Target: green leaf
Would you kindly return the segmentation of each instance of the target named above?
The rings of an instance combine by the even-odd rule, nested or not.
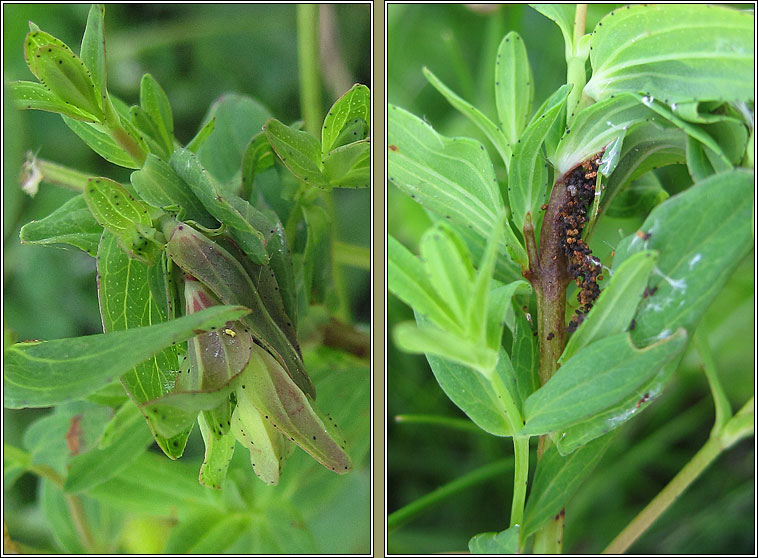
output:
[[[105,385],[171,344],[183,341],[196,334],[196,330],[205,330],[223,325],[226,321],[237,319],[249,312],[245,308],[220,306],[191,316],[152,326],[83,337],[50,341],[37,341],[14,344],[5,350],[4,378],[5,382],[4,401],[7,408],[43,407],[83,397]]]
[[[622,92],[642,93],[662,100],[665,104],[699,100],[749,100],[754,98],[752,74],[755,65],[753,53],[754,18],[751,14],[722,6],[698,5],[629,5],[612,12],[601,20],[593,33],[590,57],[594,73],[585,87],[585,93],[598,101]]]
[[[545,153],[549,161],[552,160],[560,140],[566,130],[567,112],[565,104],[557,118],[545,137]],[[547,111],[554,106],[557,100],[563,97],[564,93],[563,88],[559,88],[550,95],[537,110],[529,122],[528,126],[532,125],[542,118]]]
[[[365,85],[355,84],[350,90],[343,95],[333,104],[324,120],[321,136],[321,154],[322,158],[335,147],[338,136],[351,120],[358,118],[370,124],[371,106],[370,91]]]
[[[24,44],[24,54],[25,60],[31,72],[39,79],[40,77],[37,68],[37,63],[38,59],[36,55],[39,48],[44,46],[51,45],[57,46],[66,50],[73,56],[73,52],[64,42],[50,34],[41,30],[34,24],[30,21],[30,32],[27,33]]]
[[[165,457],[151,452],[144,452],[132,465],[129,469],[121,472],[105,482],[90,489],[86,494],[110,506],[143,516],[177,516],[180,520],[199,510],[221,510],[215,491],[210,491],[197,482],[197,465],[187,465],[181,462],[175,462],[167,467]]]
[[[234,384],[228,384],[213,390],[181,391],[169,393],[156,399],[148,401],[141,406],[141,410],[149,420],[154,431],[157,435],[167,439],[179,436],[191,428],[201,411],[212,411],[227,401],[235,386]],[[212,431],[218,437],[222,437],[225,432]]]
[[[472,368],[432,354],[427,354],[426,357],[438,383],[449,399],[458,407],[479,427],[489,433],[496,436],[511,436],[513,431],[507,419],[505,410],[488,380],[479,372]],[[501,349],[495,371],[506,386],[511,383],[510,376],[513,374],[507,354]]]
[[[274,233],[271,221],[261,212],[242,199],[232,194],[226,195],[222,193],[219,185],[201,164],[197,156],[187,149],[176,149],[170,159],[171,166],[181,179],[186,183],[211,215],[230,228],[230,233],[246,254],[256,263],[263,264],[269,262],[265,244]]]
[[[143,424],[144,418],[136,405],[131,400],[127,399],[118,408],[111,419],[106,425],[98,444],[98,449],[105,449],[112,445],[112,444],[136,429],[136,424]],[[122,392],[123,394],[123,388],[121,384],[115,383]]]
[[[500,127],[510,146],[514,147],[527,125],[529,115],[531,111],[534,92],[533,77],[524,42],[517,32],[510,32],[504,37],[498,49],[495,71],[495,97]]]
[[[483,533],[476,535],[469,540],[468,547],[472,554],[497,554],[502,555],[515,554],[519,554],[519,534],[520,528],[517,524],[512,527],[498,533],[493,532],[489,533]]]
[[[177,213],[180,219],[192,220],[208,228],[216,228],[219,224],[206,210],[200,201],[190,188],[165,161],[153,154],[148,154],[143,167],[131,174],[131,182],[141,199],[152,206]]]
[[[289,336],[289,328],[296,333],[298,324],[297,295],[292,258],[287,241],[283,225],[275,215],[269,215],[276,224],[274,228],[275,232],[268,242],[267,247],[270,268],[273,272],[278,294],[282,304],[284,313],[289,319],[290,324],[279,324]],[[272,311],[272,316],[276,321],[277,317]]]
[[[198,422],[205,446],[205,451],[204,460],[201,466],[199,480],[201,484],[207,487],[220,490],[225,480],[228,468],[234,453],[235,441],[233,434],[230,432],[220,438],[213,434],[210,427],[206,421],[203,413],[200,413],[197,418]]]
[[[20,239],[22,243],[47,245],[60,243],[69,244],[81,249],[94,257],[97,252],[97,248],[103,229],[93,217],[86,203],[84,195],[77,195],[69,200],[48,216],[38,221],[31,221],[22,227],[20,233]]]
[[[522,431],[523,435],[539,435],[564,429],[585,419],[619,402],[654,375],[683,349],[687,336],[685,330],[681,330],[642,350],[635,348],[628,333],[616,334],[600,340],[586,347],[569,360],[538,390],[528,398],[524,404],[526,424]]]
[[[616,269],[607,285],[603,289],[595,304],[578,329],[570,338],[558,362],[562,365],[585,347],[597,340],[627,331],[641,301],[649,277],[658,259],[657,252],[650,250],[637,253],[628,259]]]
[[[254,136],[244,151],[242,162],[242,191],[247,193],[252,192],[253,183],[256,175],[274,166],[274,155],[270,144],[264,132],[261,132]],[[249,199],[247,194],[242,196]]]
[[[49,112],[58,113],[74,119],[89,122],[96,122],[95,118],[87,112],[78,108],[72,104],[68,104],[55,95],[43,85],[35,82],[21,81],[15,81],[8,84],[10,93],[14,101],[15,106],[20,109],[33,110],[41,110]]]
[[[495,147],[503,160],[507,169],[511,159],[512,148],[502,130],[495,125],[489,118],[471,104],[457,95],[440,81],[429,69],[425,67],[423,72],[428,81],[447,99],[450,104],[475,124],[487,137]]]
[[[168,156],[173,152],[173,119],[171,107],[166,94],[159,84],[151,74],[147,73],[143,75],[140,86],[140,106],[148,116],[157,129],[159,135],[156,139],[160,141]]]
[[[345,125],[340,133],[335,140],[332,151],[340,147],[363,140],[368,139],[370,134],[369,124],[361,118],[355,118]]]
[[[235,94],[224,94],[212,105],[204,120],[206,124],[190,143],[194,149],[187,148],[196,153],[201,163],[216,180],[225,185],[237,186],[243,154],[250,140],[262,130],[264,124],[270,116],[268,110],[256,100],[247,96]],[[206,139],[201,138],[206,130],[206,126],[210,126],[211,132]]]
[[[277,357],[298,386],[304,391],[315,397],[315,390],[306,372],[299,352],[290,342],[285,334],[272,319],[247,273],[231,254],[187,225],[181,223],[170,234],[166,252],[178,266],[204,284],[225,304],[240,304],[251,309],[253,313],[242,321],[249,327],[254,338]]]
[[[57,545],[66,553],[83,554],[88,552],[80,540],[64,495],[63,491],[48,479],[41,480],[39,499],[41,510]]]
[[[323,161],[321,153],[321,147],[317,138],[307,132],[297,130],[284,124],[276,119],[271,118],[264,126],[264,132],[276,154],[285,166],[299,179],[313,186],[328,190],[332,188],[331,184],[326,176],[322,172]]]
[[[100,126],[79,121],[68,117],[62,114],[62,117],[67,126],[89,146],[94,151],[107,161],[126,168],[137,169],[142,165],[137,161],[128,153]]]
[[[427,279],[431,284],[440,300],[445,301],[459,323],[464,323],[466,316],[466,312],[471,302],[471,287],[475,278],[475,272],[472,260],[467,248],[458,235],[445,222],[439,222],[423,235],[420,244],[420,254]]]
[[[131,258],[135,258],[148,263],[152,263],[159,253],[163,246],[162,239],[156,236],[157,231],[152,228],[152,220],[146,206],[138,200],[120,184],[107,178],[90,178],[85,189],[84,198],[93,216],[106,230],[116,236],[119,245]]]
[[[685,146],[686,134],[666,122],[641,122],[630,127],[625,136],[621,152],[615,169],[605,182],[605,188],[600,203],[601,211],[612,211],[614,198],[633,180],[642,176],[649,171],[653,169],[685,161]]]
[[[681,359],[681,355],[671,360],[656,374],[649,380],[636,389],[621,401],[588,419],[568,428],[560,433],[552,436],[557,448],[561,455],[568,455],[591,441],[616,429],[645,409],[654,399],[660,395],[664,387],[676,369]]]
[[[34,55],[36,59],[36,71],[41,82],[55,95],[61,99],[64,103],[68,103],[91,115],[93,120],[102,121],[105,117],[101,106],[102,100],[100,94],[92,80],[90,73],[80,58],[72,53],[70,49],[55,45],[46,45],[37,49]]]
[[[605,212],[609,217],[628,217],[633,216],[646,217],[652,209],[667,199],[669,195],[654,173],[648,173],[633,182],[619,193]]]
[[[739,120],[726,119],[708,124],[693,125],[708,134],[718,146],[720,150],[716,151],[688,136],[687,147],[687,158],[688,168],[694,181],[702,180],[713,174],[731,169],[732,165],[740,162],[744,154],[748,136],[746,127]]]
[[[314,204],[302,206],[303,216],[306,224],[307,234],[303,265],[304,293],[306,297],[306,306],[314,302],[320,303],[326,299],[326,292],[330,282],[331,272],[331,229],[332,221],[327,211],[319,205]]]
[[[81,44],[80,53],[81,60],[89,71],[96,90],[99,94],[101,100],[100,104],[102,107],[102,101],[106,98],[107,92],[106,54],[104,32],[104,24],[105,6],[101,4],[93,4],[90,8],[84,33]]]
[[[534,335],[535,332],[527,319],[526,314],[514,301],[513,305],[515,316],[512,334],[513,340],[511,350],[511,357],[520,401],[524,401],[540,387],[538,372],[539,356],[539,348]]]
[[[193,520],[180,523],[170,533],[165,552],[180,554],[218,554],[223,553],[243,535],[253,529],[253,518],[250,513],[224,514],[205,511],[201,514],[196,514]],[[255,537],[259,545],[261,537]]]
[[[742,258],[747,254],[753,244],[751,223],[754,200],[754,175],[752,171],[734,170],[714,175],[662,203],[653,210],[641,227],[644,234],[627,236],[617,247],[614,262],[614,269],[632,255],[644,249],[659,250],[660,256],[654,277],[648,287],[655,292],[644,299],[635,319],[636,326],[632,334],[636,344],[643,346],[656,339],[662,338],[681,327],[692,330]]]
[[[23,447],[29,451],[32,463],[36,465],[46,465],[58,471],[62,476],[66,476],[66,467],[73,453],[88,451],[97,445],[97,441],[110,414],[109,409],[84,401],[78,401],[57,406],[52,412],[39,418],[26,428],[23,434]]]
[[[140,202],[119,183],[107,178],[90,178],[84,193],[84,197],[90,209],[96,220],[114,234],[118,235],[128,230],[137,223],[149,226],[153,224],[145,205]]]
[[[493,166],[483,146],[477,141],[466,138],[447,138],[440,135],[421,119],[398,107],[390,104],[388,120],[389,143],[388,164],[389,180],[429,210],[473,230],[480,237],[489,238],[497,217],[504,208]]]
[[[573,27],[575,7],[569,4],[530,4],[531,7],[543,15],[556,23],[559,27],[563,36],[565,44],[565,48],[567,55],[573,52]]]
[[[186,148],[196,154],[200,148],[204,145],[215,129],[215,117],[211,118],[201,127],[193,138],[186,146]]]
[[[452,331],[459,331],[458,323],[449,303],[440,298],[436,291],[429,288],[427,272],[423,264],[409,251],[391,235],[388,235],[388,289],[407,304],[434,323],[445,329]]]
[[[648,107],[653,111],[682,130],[689,136],[694,138],[707,147],[731,169],[733,165],[728,157],[714,138],[698,125],[680,118],[671,110],[650,96],[643,96],[639,94],[630,94],[635,98]]]
[[[512,213],[512,220],[519,231],[523,230],[527,212],[531,214],[535,221],[539,213],[539,208],[546,200],[548,193],[546,164],[541,149],[547,135],[565,105],[571,86],[565,85],[560,88],[560,94],[553,98],[554,104],[548,107],[541,117],[529,125],[514,148],[513,158],[510,166],[508,180],[508,192],[509,202]]]
[[[123,430],[117,442],[110,445],[104,449],[95,448],[88,452],[76,456],[70,461],[68,474],[64,486],[65,492],[80,492],[102,483],[126,469],[151,445],[153,438],[144,421],[140,419],[130,421],[128,429]],[[126,404],[135,407],[130,401]]]
[[[129,400],[128,396],[119,380],[114,381],[86,397],[86,400],[96,404],[111,407],[119,407]]]
[[[370,140],[366,139],[336,148],[327,154],[324,159],[324,176],[329,180],[333,187],[342,188],[368,188],[371,176],[370,169]]]
[[[524,521],[521,535],[524,540],[560,512],[584,480],[592,471],[598,463],[613,440],[614,436],[606,436],[585,446],[568,457],[562,457],[554,446],[550,446],[539,461],[524,513]]]
[[[656,122],[660,120],[650,108],[640,103],[634,95],[622,94],[609,99],[598,102],[580,111],[575,117],[570,130],[566,130],[551,161],[559,176],[564,174],[581,162],[604,149],[610,143],[627,132],[632,125],[645,121]]]
[[[170,152],[162,142],[161,132],[150,116],[140,106],[132,106],[129,111],[131,124],[138,130],[141,138],[148,148],[150,152],[159,156],[163,159],[168,159]]]
[[[411,322],[403,322],[396,325],[393,331],[393,339],[400,350],[413,353],[424,353],[437,356],[477,370],[490,370],[495,367],[498,359],[498,353],[482,344],[479,340],[473,340],[433,326],[418,327]]]

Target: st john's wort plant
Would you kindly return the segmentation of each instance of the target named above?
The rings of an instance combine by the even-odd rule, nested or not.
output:
[[[468,547],[474,553],[561,552],[566,503],[613,442],[615,430],[647,408],[658,397],[675,370],[706,309],[753,244],[753,16],[747,12],[703,5],[625,6],[608,13],[589,34],[583,33],[587,6],[537,5],[535,9],[558,24],[564,37],[568,79],[536,111],[532,108],[534,80],[523,39],[513,31],[502,37],[495,59],[494,85],[496,116],[493,120],[441,82],[427,67],[423,71],[428,82],[487,137],[499,159],[494,165],[484,145],[471,138],[442,136],[425,120],[393,104],[388,107],[388,181],[423,206],[433,223],[420,239],[418,257],[390,234],[388,248],[388,289],[414,310],[416,320],[395,326],[392,339],[401,350],[425,355],[441,389],[478,427],[494,436],[512,437],[514,452],[513,496],[508,529],[472,536]],[[745,406],[734,416],[716,374],[706,368],[716,407],[716,424],[709,440],[678,478],[613,541],[607,550],[623,552],[719,453],[753,432],[753,400],[745,393]],[[597,221],[605,215],[625,216],[643,213],[642,227],[616,244],[612,260],[602,262],[593,254],[591,236]],[[651,170],[684,162],[695,184],[671,198]],[[526,499],[530,456],[537,459],[536,471]],[[390,528],[411,511],[400,510],[389,517]],[[529,438],[540,437],[535,457],[530,455]]]
[[[157,480],[144,453],[153,439],[169,459],[180,459],[196,422],[205,444],[205,458],[198,474],[201,486],[222,489],[238,442],[249,452],[248,470],[269,486],[278,484],[296,445],[337,475],[352,471],[351,453],[334,417],[353,420],[367,403],[368,374],[359,381],[344,377],[354,398],[323,401],[335,417],[316,407],[316,387],[308,372],[297,332],[303,328],[350,328],[347,302],[338,282],[339,268],[333,258],[334,188],[367,188],[370,174],[370,99],[368,87],[356,84],[333,104],[320,127],[320,137],[302,130],[303,122],[289,126],[274,118],[253,98],[227,94],[215,103],[194,138],[184,146],[174,136],[172,109],[165,91],[149,73],[141,79],[139,105],[129,106],[108,91],[105,69],[104,6],[91,7],[79,53],[31,22],[22,50],[35,81],[16,81],[9,86],[17,108],[58,112],[71,131],[108,162],[133,170],[129,183],[88,175],[31,157],[27,164],[27,188],[35,189],[39,181],[58,183],[81,192],[46,217],[26,224],[19,234],[23,243],[72,245],[96,259],[98,298],[104,333],[70,339],[24,341],[6,346],[4,353],[4,406],[11,409],[54,407],[56,412],[29,426],[35,432],[59,423],[69,428],[51,443],[69,448],[60,462],[47,463],[37,446],[5,449],[17,473],[30,470],[65,491],[67,506],[75,493],[92,496],[91,491],[134,478]],[[344,367],[355,348],[310,358],[321,366]],[[271,547],[258,540],[250,549],[312,549],[308,536],[288,536],[288,544]],[[273,518],[288,508],[295,528],[303,522],[285,500],[270,509]],[[231,137],[246,137],[247,147],[239,154],[230,153]],[[264,192],[257,177],[267,174],[270,187]],[[332,335],[332,346],[340,349],[339,333]],[[359,460],[368,448],[361,439]],[[201,495],[210,507],[220,504]],[[328,388],[333,397],[344,390]],[[336,409],[344,402],[348,415]],[[81,509],[77,521],[87,521]]]

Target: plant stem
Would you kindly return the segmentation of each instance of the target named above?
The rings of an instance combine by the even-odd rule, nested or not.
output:
[[[318,6],[314,4],[298,4],[296,9],[297,25],[298,62],[300,84],[300,99],[305,131],[319,138],[322,118],[319,58],[319,25]],[[330,242],[332,273],[332,279],[338,303],[336,317],[343,322],[351,323],[348,298],[341,266],[337,263],[336,250],[337,235],[336,226],[336,214],[332,192],[324,192],[322,196],[331,222],[331,238]],[[300,185],[309,188],[310,186]]]
[[[109,134],[118,144],[125,151],[139,164],[142,165],[145,160],[147,155],[139,145],[126,131],[118,122],[114,124],[108,124],[107,130]]]
[[[296,8],[297,28],[298,62],[300,85],[300,103],[306,131],[320,138],[321,106],[321,93],[319,75],[319,65],[318,6],[314,4],[298,4]]]
[[[338,319],[346,323],[351,323],[352,321],[347,293],[342,267],[337,261],[336,250],[337,238],[336,215],[334,200],[332,192],[324,192],[324,198],[329,213],[331,223],[330,256],[332,268],[332,279],[338,304],[335,314]]]
[[[74,495],[69,494],[65,496],[66,504],[71,515],[71,519],[82,543],[85,549],[91,552],[96,552],[96,547],[95,542],[87,521],[85,511],[81,499]]]
[[[335,258],[335,262],[340,264],[354,267],[359,269],[370,270],[371,264],[371,253],[370,248],[340,241],[336,241],[334,245]]]
[[[409,504],[388,515],[387,526],[388,531],[393,531],[415,518],[441,501],[467,489],[485,482],[508,472],[513,465],[510,459],[502,459],[494,462],[473,471],[450,482]]]
[[[401,414],[395,416],[395,423],[412,424],[426,424],[468,432],[485,434],[487,433],[469,419],[458,418],[454,418],[438,415],[412,414]]]
[[[32,155],[29,155],[24,165],[25,172],[30,178],[33,177],[41,181],[78,192],[83,192],[86,185],[91,175],[70,168],[44,159],[38,159]]]
[[[324,326],[323,337],[323,344],[352,354],[363,359],[370,359],[370,337],[367,332],[361,330],[352,325],[341,323],[333,318]]]
[[[560,226],[559,216],[566,206],[570,196],[564,183],[559,180],[553,187],[549,203],[544,215],[540,237],[539,253],[537,251],[533,227],[528,217],[524,230],[529,258],[529,268],[524,274],[532,285],[536,295],[537,303],[538,334],[540,353],[539,376],[541,385],[545,384],[552,376],[559,366],[557,362],[565,346],[565,322],[566,288],[570,280],[568,272],[568,263],[561,244],[563,232]],[[535,534],[534,553],[560,553],[563,535],[563,515],[559,516]],[[544,435],[539,438],[537,453],[538,461],[549,446],[550,439]]]
[[[695,333],[693,337],[694,344],[702,362],[707,380],[713,397],[715,409],[715,417],[712,435],[718,434],[732,416],[732,410],[727,396],[720,382],[707,338],[701,327]]]
[[[514,489],[511,508],[511,514],[510,527],[523,524],[523,518],[528,480],[529,466],[529,437],[523,436],[513,436],[514,456]]]
[[[608,546],[602,553],[606,554],[623,554],[640,536],[706,468],[721,452],[721,442],[716,438],[710,438],[691,460],[671,481],[627,526]]]
[[[567,66],[567,84],[573,84],[573,88],[569,94],[567,101],[567,124],[571,123],[572,117],[581,97],[586,80],[585,65],[587,54],[578,52],[578,43],[584,34],[587,10],[587,4],[577,4],[575,14],[572,49],[570,55],[567,48],[566,58]]]
[[[533,551],[534,554],[562,554],[562,544],[565,515],[565,510],[563,510],[535,535],[535,539]]]

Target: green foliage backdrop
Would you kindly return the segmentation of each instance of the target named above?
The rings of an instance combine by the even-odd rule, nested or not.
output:
[[[394,524],[389,533],[389,551],[394,553],[463,550],[473,533],[502,530],[511,497],[513,461],[509,442],[483,434],[444,394],[423,356],[400,352],[390,334],[388,352],[388,514],[477,469],[491,466],[487,480],[450,493],[424,512]],[[430,84],[430,74],[490,117],[498,113],[492,87],[498,45],[507,32],[516,31],[523,39],[533,72],[534,107],[538,107],[565,81],[566,69],[562,33],[554,23],[527,5],[480,6],[388,6],[388,102],[422,118],[444,137],[474,137],[486,146],[501,184],[507,174],[496,146]],[[662,396],[644,414],[622,427],[602,460],[567,507],[564,552],[583,553],[602,548],[654,497],[704,443],[713,424],[713,402],[697,351],[690,347]],[[629,550],[636,553],[749,552],[753,545],[753,440],[749,438],[713,464],[661,518]],[[702,325],[733,408],[739,408],[754,390],[754,255],[751,250],[707,310]],[[432,223],[422,206],[388,181],[388,232],[417,255],[423,249],[419,239]],[[610,212],[599,221],[590,243],[595,256],[606,263],[622,238],[640,229],[648,209],[640,207],[634,216],[616,219]],[[685,165],[677,164],[653,171],[671,196],[693,184]],[[413,311],[391,293],[388,299],[388,332],[398,323],[414,319]],[[587,33],[617,5],[589,4],[586,23]],[[424,424],[397,415],[442,415],[447,422]],[[510,347],[510,332],[506,329],[502,345]],[[511,282],[517,277],[511,269],[502,269]],[[569,305],[576,298],[569,290]]]
[[[158,450],[140,453],[149,443],[142,418],[121,425],[142,425],[127,432],[109,433],[125,451],[141,456],[130,462],[71,463],[65,490],[86,492],[83,514],[91,520],[95,548],[134,553],[173,552],[368,552],[369,538],[368,414],[362,411],[368,400],[368,366],[361,360],[307,341],[302,348],[320,397],[337,421],[361,414],[361,420],[342,425],[346,438],[358,440],[351,448],[357,470],[337,480],[300,451],[291,457],[292,472],[273,492],[254,477],[246,450],[239,447],[230,471],[229,489],[221,493],[198,485],[197,476],[203,453],[200,433],[195,429],[181,461],[171,461]],[[139,100],[140,77],[149,71],[166,91],[173,111],[176,138],[184,144],[193,137],[213,102],[223,95],[244,94],[254,98],[286,124],[302,118],[299,94],[295,5],[132,5],[107,5],[106,19],[108,90],[131,105]],[[47,216],[75,194],[43,183],[34,199],[21,192],[18,177],[27,151],[94,176],[107,176],[127,184],[131,170],[108,164],[78,139],[56,114],[16,110],[4,88],[3,218],[4,346],[24,339],[59,339],[103,332],[98,308],[95,260],[75,249],[19,244],[21,225]],[[36,476],[5,467],[4,520],[15,541],[34,552],[83,552],[59,488]],[[327,51],[322,70],[322,119],[333,102],[355,83],[371,84],[370,17],[368,5],[339,5],[331,7],[323,32],[340,52]],[[3,5],[4,77],[6,81],[31,79],[22,54],[29,20],[78,50],[90,5],[15,5]],[[67,456],[56,454],[73,417],[82,412],[83,430],[96,432],[109,417],[82,410],[75,402],[54,410],[4,410],[4,443],[29,450],[35,463],[49,463],[61,470]],[[334,193],[338,239],[363,247],[369,246],[369,190],[338,189]],[[352,320],[364,328],[369,323],[369,272],[360,267],[345,267],[345,282]],[[99,467],[116,474],[104,483],[91,486]]]

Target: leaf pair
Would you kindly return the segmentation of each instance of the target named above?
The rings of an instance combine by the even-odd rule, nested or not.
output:
[[[396,295],[416,310],[431,326],[399,325],[395,332],[396,343],[405,350],[435,354],[476,369],[489,378],[498,361],[505,309],[516,290],[527,285],[525,281],[518,281],[493,289],[492,276],[496,254],[496,249],[503,225],[502,218],[491,234],[487,249],[478,270],[475,271],[467,249],[458,235],[447,225],[439,223],[425,234],[421,242],[421,261],[390,236],[389,243],[389,287]]]
[[[285,166],[300,180],[313,186],[327,190],[334,188],[367,188],[370,181],[370,95],[367,86],[357,84],[334,103],[323,123],[321,141],[307,132],[297,130],[271,118],[264,127],[265,135],[274,151]],[[254,170],[259,167],[258,160],[264,155],[255,149],[250,164]]]

